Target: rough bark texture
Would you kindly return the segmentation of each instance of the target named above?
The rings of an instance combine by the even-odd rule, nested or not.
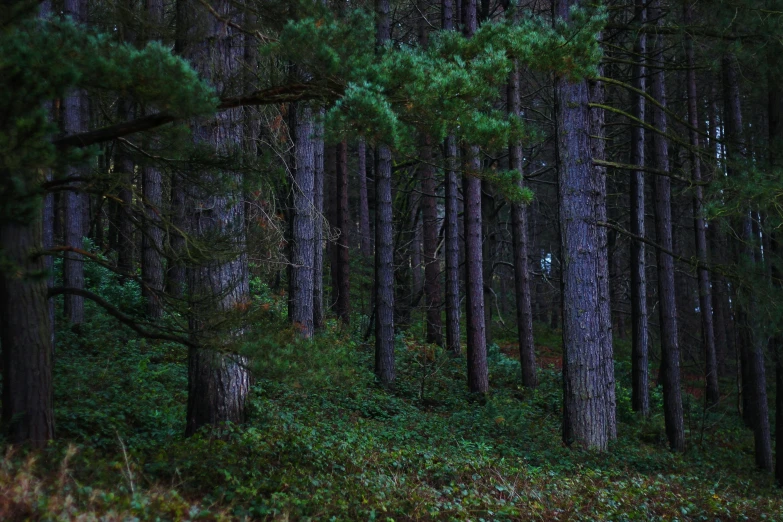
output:
[[[478,175],[481,169],[478,146],[467,146],[464,165],[465,173],[463,178],[465,245],[466,318],[466,331],[468,388],[475,393],[487,393],[489,388],[486,346],[486,334],[484,292],[482,233],[482,183]],[[464,0],[462,6],[463,33],[467,38],[472,37],[477,28],[477,8],[476,0]]]
[[[361,242],[361,249],[362,255],[368,257],[372,255],[372,240],[370,228],[370,222],[367,179],[367,165],[366,161],[367,153],[365,140],[360,138],[357,145],[358,165],[359,191],[360,198],[359,205],[359,227]]]
[[[705,222],[703,216],[703,188],[701,184],[701,163],[698,151],[700,147],[698,105],[695,62],[692,38],[686,32],[685,39],[685,47],[687,70],[688,120],[691,127],[689,131],[689,141],[691,146],[690,159],[691,174],[695,185],[694,192],[694,225],[697,256],[702,265],[698,270],[699,298],[700,313],[705,357],[706,401],[709,406],[716,404],[719,400],[718,376],[713,319],[711,284],[708,270],[702,267],[708,263],[708,250]],[[684,4],[684,21],[686,26],[693,21],[692,4]]]
[[[648,353],[649,342],[647,310],[646,248],[644,242],[631,240],[630,244],[631,280],[632,359],[632,408],[646,417],[650,412],[649,400]],[[644,171],[640,170],[631,172],[630,185],[630,225],[631,233],[638,237],[645,237],[645,184]],[[645,55],[646,51],[646,35],[640,32],[634,46],[635,62],[632,85],[638,90],[645,91],[646,85]],[[640,126],[631,126],[630,164],[644,166],[645,162],[645,129]],[[640,121],[645,121],[646,101],[642,95],[633,95],[632,115]],[[640,25],[646,22],[645,0],[635,0],[635,22]]]
[[[513,257],[519,350],[522,375],[522,382],[525,387],[532,388],[537,386],[535,351],[533,335],[533,323],[530,288],[530,276],[528,256],[528,234],[527,209],[525,205],[515,204],[512,208]],[[520,80],[519,65],[515,62],[509,80],[507,93],[508,113],[519,116],[521,108],[520,95]],[[524,185],[523,172],[523,150],[521,142],[513,142],[509,145],[510,169],[514,170],[520,174],[519,185],[521,189]]]
[[[376,149],[375,182],[376,191],[375,228],[375,309],[375,373],[380,382],[386,386],[392,384],[395,378],[394,339],[394,261],[392,199],[392,168],[391,151],[387,145],[379,144]],[[380,48],[391,38],[390,0],[375,0],[376,18],[376,43]]]
[[[334,305],[336,315],[347,325],[350,321],[350,290],[349,237],[350,221],[348,191],[348,170],[347,157],[348,149],[347,142],[344,141],[337,145],[336,156],[337,161],[335,187],[337,196],[336,200],[332,202],[335,206],[333,226],[339,235],[336,242],[332,247],[332,283],[336,298]]]
[[[205,347],[190,349],[188,368],[188,404],[186,434],[192,434],[202,426],[219,424],[226,421],[241,422],[244,418],[244,406],[251,380],[245,360],[240,356],[206,347],[211,345],[225,345],[237,332],[237,328],[217,334],[209,328],[215,323],[214,317],[240,311],[247,306],[249,295],[247,258],[244,252],[244,207],[232,193],[210,194],[196,187],[188,187],[188,220],[190,233],[203,237],[207,234],[219,234],[229,239],[224,246],[233,250],[223,253],[220,260],[204,261],[189,267],[187,273],[191,336],[196,343]],[[198,73],[212,83],[220,93],[224,91],[232,78],[239,74],[243,40],[241,33],[211,15],[200,3],[193,0],[181,0],[178,4],[178,22],[187,33],[185,56],[190,59]],[[243,120],[241,109],[231,109],[194,123],[192,129],[194,141],[214,147],[220,154],[240,150]],[[211,3],[222,18],[231,19],[233,10],[228,0]],[[238,174],[223,173],[223,177],[241,186]]]
[[[447,350],[455,356],[461,354],[460,335],[459,247],[458,202],[457,159],[457,146],[454,136],[448,136],[444,142],[445,158],[445,263],[446,270],[445,275],[446,346]],[[442,30],[454,30],[456,13],[453,0],[442,0]]]
[[[76,191],[68,191],[63,194],[64,206],[64,242],[66,246],[81,249],[83,245],[82,241],[84,225],[83,220],[84,194]],[[88,131],[89,118],[88,103],[85,92],[80,89],[75,89],[64,98],[62,111],[63,129],[67,135]],[[65,287],[84,289],[84,261],[81,255],[74,252],[69,252],[64,255],[63,264],[63,283]],[[81,324],[84,320],[84,301],[81,296],[64,295],[64,312],[67,319],[74,324]],[[76,21],[84,22],[86,17],[86,7],[83,0],[65,0],[63,7],[64,14],[70,16]],[[83,167],[68,167],[68,176],[79,177],[83,174]]]
[[[143,286],[142,290],[146,303],[146,313],[149,318],[156,319],[162,317],[162,304],[160,298],[164,288],[163,242],[164,236],[160,218],[163,208],[163,182],[160,170],[154,166],[149,165],[142,167],[142,182],[144,217],[142,237],[141,267]],[[146,0],[146,6],[147,20],[152,30],[149,36],[153,39],[160,39],[158,28],[162,27],[164,16],[163,0]]]
[[[763,335],[758,310],[759,306],[754,291],[740,288],[740,298],[737,304],[738,312],[738,325],[744,333],[741,354],[742,395],[745,400],[744,405],[745,419],[754,431],[755,461],[758,468],[771,471],[773,467],[764,354],[766,341]],[[727,159],[727,176],[738,176],[736,163],[743,160],[745,153],[741,104],[736,57],[727,53],[723,58],[724,118]],[[756,262],[755,246],[759,235],[754,233],[750,208],[742,219],[742,241],[740,262],[749,266]]]
[[[586,81],[570,82],[564,78],[558,78],[555,84],[559,173],[559,206],[560,210],[563,302],[568,304],[563,313],[563,374],[564,396],[563,442],[605,451],[614,434],[614,386],[611,347],[602,346],[610,338],[611,326],[601,312],[602,280],[608,279],[608,265],[600,259],[608,259],[604,234],[596,222],[605,213],[604,188],[605,181],[598,170],[592,168],[589,132],[588,86]],[[567,20],[572,0],[559,0],[555,5],[555,14]]]
[[[322,107],[319,111],[319,117],[314,124],[314,195],[315,219],[314,242],[313,281],[313,324],[315,329],[323,328],[325,315],[324,306],[323,283],[323,268],[324,252],[323,239],[324,221],[323,217],[324,211],[324,155],[325,151],[323,119],[325,112]]]
[[[673,257],[659,249],[657,253],[658,273],[658,290],[661,330],[661,358],[660,373],[662,381],[664,400],[664,413],[667,435],[670,447],[675,451],[684,451],[685,447],[684,427],[680,380],[680,360],[677,325],[674,267]],[[655,179],[655,220],[657,241],[659,245],[671,252],[673,248],[671,206],[671,185],[669,176],[657,175]],[[651,71],[652,83],[652,95],[661,106],[666,107],[665,75],[662,68],[664,43],[662,35],[655,35],[652,57],[654,67]],[[668,141],[658,133],[652,133],[654,169],[669,173]],[[662,133],[667,133],[667,116],[660,106],[652,106],[652,124]],[[650,19],[662,21],[659,0],[654,0],[650,5],[649,11]]]
[[[43,448],[54,435],[54,419],[52,403],[52,330],[47,295],[47,280],[38,275],[44,268],[44,257],[30,255],[41,248],[43,239],[41,220],[30,223],[20,223],[10,222],[0,225],[0,247],[7,262],[13,263],[13,269],[0,271],[0,342],[2,346],[2,423],[11,443],[27,443],[36,448]],[[7,180],[11,177],[7,174],[1,177]]]
[[[314,331],[313,320],[313,302],[315,246],[315,221],[316,215],[314,203],[315,138],[314,133],[313,110],[309,107],[298,104],[290,109],[296,111],[295,126],[295,168],[293,190],[293,208],[291,273],[289,282],[292,308],[290,318],[302,337],[308,338],[312,336]]]

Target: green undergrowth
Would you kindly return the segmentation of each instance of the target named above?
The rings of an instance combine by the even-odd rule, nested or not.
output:
[[[7,453],[0,467],[0,519],[123,519],[426,520],[783,520],[783,501],[768,475],[753,470],[752,439],[728,407],[705,415],[693,398],[688,418],[688,452],[682,456],[667,451],[658,390],[652,392],[653,416],[643,421],[631,412],[627,363],[617,362],[618,437],[606,454],[562,447],[560,435],[562,392],[559,372],[552,367],[540,371],[540,386],[534,391],[520,388],[518,363],[493,345],[489,350],[491,393],[483,398],[466,393],[464,361],[402,333],[397,339],[397,385],[386,391],[373,381],[371,347],[363,343],[360,331],[329,322],[325,332],[313,342],[295,342],[292,329],[283,325],[283,305],[266,296],[256,329],[248,335],[242,351],[252,357],[256,380],[249,403],[248,422],[183,438],[186,394],[186,351],[175,345],[140,340],[95,310],[78,334],[66,330],[59,336],[55,373],[58,441],[36,456],[17,450]]]

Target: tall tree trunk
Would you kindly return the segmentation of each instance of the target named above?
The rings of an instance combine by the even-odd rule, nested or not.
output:
[[[555,83],[559,177],[558,185],[561,231],[563,309],[563,375],[564,397],[563,440],[567,443],[605,451],[615,432],[613,363],[611,355],[611,344],[604,346],[611,338],[611,324],[602,312],[603,280],[608,279],[608,265],[604,262],[608,257],[604,230],[596,223],[605,213],[605,180],[591,164],[591,147],[589,135],[589,91],[586,79],[574,83],[560,76]],[[570,21],[570,7],[577,3],[572,0],[557,0],[554,13],[566,21]]]
[[[142,185],[144,216],[142,239],[141,272],[144,285],[142,290],[146,303],[146,315],[153,320],[162,317],[162,304],[160,298],[164,288],[164,269],[162,256],[163,248],[163,231],[160,218],[162,212],[163,196],[162,176],[160,170],[152,164],[142,167]],[[147,21],[152,29],[151,38],[157,40],[161,38],[159,31],[164,21],[164,11],[163,0],[146,0],[146,7]]]
[[[324,214],[324,195],[325,159],[324,126],[323,119],[325,111],[322,107],[319,111],[319,115],[314,124],[314,198],[315,214],[313,280],[313,324],[315,329],[323,328],[325,319],[323,285],[323,270],[324,248],[323,244]]]
[[[482,249],[483,291],[485,323],[485,346],[493,344],[492,329],[492,307],[494,295],[492,285],[494,270],[496,243],[495,230],[496,226],[494,222],[496,217],[494,189],[488,180],[481,180],[482,218]]]
[[[463,179],[465,243],[466,319],[467,369],[469,390],[475,393],[487,393],[489,388],[486,346],[486,334],[484,292],[482,233],[482,180],[478,177],[481,167],[478,146],[467,146],[464,166],[466,173]],[[476,0],[464,0],[462,5],[463,33],[468,38],[472,37],[477,29],[477,7]]]
[[[367,159],[366,142],[364,138],[359,138],[357,147],[359,188],[360,200],[359,205],[359,220],[360,224],[361,248],[362,255],[368,257],[372,255],[372,241],[370,227],[367,175]]]
[[[350,224],[348,189],[348,173],[347,156],[348,148],[346,140],[336,145],[336,180],[335,187],[337,196],[333,202],[334,206],[333,216],[334,220],[333,226],[339,235],[336,243],[332,245],[332,283],[335,295],[335,312],[345,325],[350,323],[350,298],[349,232]]]
[[[646,417],[650,415],[649,399],[648,352],[649,343],[648,338],[646,256],[645,243],[632,240],[630,244],[631,256],[631,304],[632,326],[632,408]],[[630,218],[631,233],[638,237],[645,237],[645,181],[643,169],[631,172],[630,201],[631,205]],[[632,86],[644,93],[646,85],[645,57],[646,51],[646,34],[639,32],[634,45],[635,61]],[[631,127],[630,164],[644,166],[645,162],[645,131],[643,127],[635,125]],[[646,102],[643,95],[633,96],[632,115],[639,121],[645,121]],[[646,0],[635,0],[635,23],[639,25],[646,23]]]
[[[677,325],[674,268],[673,257],[659,249],[657,253],[658,273],[658,284],[661,330],[661,372],[664,400],[664,413],[667,436],[671,449],[675,451],[684,451],[685,447],[684,424],[680,380],[680,360]],[[655,178],[655,223],[658,244],[669,251],[673,250],[671,211],[671,194],[670,177],[658,174]],[[658,170],[669,173],[668,141],[661,134],[667,133],[667,115],[661,107],[654,105],[652,109],[653,126],[659,131],[652,133],[654,167]],[[654,46],[652,55],[653,65],[650,75],[652,79],[652,95],[663,108],[666,104],[665,71],[661,68],[664,62],[663,50],[664,46],[663,36],[659,34],[654,37]],[[663,21],[659,0],[653,0],[649,7],[649,17],[662,25]]]
[[[456,139],[451,135],[446,138],[444,143],[445,157],[445,263],[446,267],[445,282],[446,338],[446,349],[455,356],[461,354],[460,335],[460,300],[459,277],[459,237],[458,214],[457,151]],[[442,30],[455,30],[455,17],[454,2],[450,0],[442,0]]]
[[[754,433],[756,465],[761,469],[772,471],[773,468],[764,355],[765,344],[759,319],[757,298],[752,289],[745,289],[740,285],[739,291],[745,294],[740,297],[738,317],[739,324],[744,332],[741,361],[742,367],[742,392],[746,400],[746,419]],[[744,159],[744,148],[742,116],[736,57],[727,53],[723,58],[724,101],[725,105],[724,114],[727,161],[727,173],[729,177],[738,176],[736,164]],[[740,262],[755,265],[757,236],[753,232],[753,225],[749,209],[744,212],[742,221],[743,243]]]
[[[533,322],[531,302],[529,264],[528,255],[528,236],[527,207],[522,204],[513,204],[512,209],[513,256],[519,351],[523,386],[534,389],[537,385],[535,350],[533,335]],[[520,79],[519,64],[515,60],[508,84],[507,95],[508,111],[510,115],[521,116]],[[519,187],[524,188],[523,146],[521,142],[516,141],[509,144],[510,168],[519,174]],[[516,22],[519,18],[518,9],[514,7],[513,17]]]
[[[77,191],[68,191],[63,194],[64,204],[64,242],[66,246],[78,249],[83,247],[82,239],[84,226],[83,222],[84,194]],[[64,98],[62,115],[64,134],[75,134],[86,131],[88,127],[88,102],[84,90],[76,88]],[[82,256],[74,252],[68,252],[64,255],[63,264],[63,283],[65,287],[84,289],[84,261]],[[84,320],[84,301],[81,296],[71,295],[64,295],[64,312],[67,319],[74,324],[81,324]],[[71,17],[78,22],[85,22],[86,14],[86,7],[82,0],[64,0],[64,14]],[[83,172],[83,167],[68,167],[68,176],[79,177]]]
[[[210,194],[197,187],[188,187],[189,230],[194,234],[219,234],[228,238],[231,252],[223,252],[219,260],[209,261],[200,260],[197,265],[189,267],[187,277],[189,297],[191,338],[202,347],[190,349],[188,367],[188,400],[186,434],[192,434],[204,425],[215,425],[226,421],[241,422],[244,418],[244,407],[251,381],[246,360],[241,356],[214,349],[213,345],[226,345],[226,338],[230,339],[239,333],[235,326],[230,332],[216,332],[209,328],[215,324],[214,317],[241,310],[247,306],[249,291],[247,258],[244,252],[244,206],[234,193]],[[178,23],[186,34],[184,55],[192,60],[193,66],[202,77],[208,79],[221,94],[240,72],[243,44],[242,34],[222,20],[233,20],[233,10],[228,0],[213,1],[212,6],[222,19],[214,18],[202,4],[194,0],[178,0]],[[194,140],[202,145],[214,147],[217,152],[226,154],[240,150],[243,120],[241,109],[231,109],[194,123],[192,129]],[[222,178],[241,186],[238,174],[224,173]]]
[[[393,383],[395,375],[394,340],[394,261],[392,198],[392,163],[390,147],[384,144],[378,144],[375,156],[375,177],[376,199],[375,219],[376,224],[375,255],[375,296],[376,300],[375,325],[375,373],[381,384],[387,386]],[[376,45],[380,50],[391,38],[390,0],[375,0],[376,20]]]
[[[701,164],[698,152],[700,145],[699,133],[698,100],[696,84],[696,72],[692,37],[686,31],[685,38],[685,47],[687,71],[688,116],[690,126],[689,137],[691,147],[690,158],[691,174],[695,185],[694,196],[694,225],[696,240],[697,257],[705,266],[708,261],[707,238],[703,210],[704,193],[701,183]],[[706,401],[709,407],[719,402],[718,375],[713,318],[711,287],[709,272],[702,266],[698,269],[699,301],[705,359]],[[686,27],[693,22],[693,5],[685,3],[684,8],[684,20]]]
[[[313,335],[313,303],[315,243],[314,171],[315,167],[315,144],[313,111],[311,107],[298,104],[290,109],[295,112],[295,170],[293,192],[293,205],[292,246],[290,290],[292,308],[290,318],[302,337],[308,338]]]

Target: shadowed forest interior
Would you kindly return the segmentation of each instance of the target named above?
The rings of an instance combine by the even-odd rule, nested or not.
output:
[[[779,244],[783,209],[783,0],[8,0],[0,11],[0,337],[1,401],[0,520],[783,520],[783,253]]]

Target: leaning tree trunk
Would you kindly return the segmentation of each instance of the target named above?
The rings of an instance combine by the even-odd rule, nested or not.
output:
[[[646,257],[645,244],[641,241],[631,240],[631,304],[632,326],[632,408],[645,417],[649,416],[648,337]],[[631,233],[638,237],[645,237],[645,181],[643,169],[631,172],[630,191],[630,223]],[[635,63],[633,77],[633,87],[644,93],[646,86],[645,56],[646,52],[646,35],[640,31],[634,46]],[[639,125],[632,125],[631,130],[630,161],[632,165],[645,166],[645,129]],[[646,102],[643,95],[632,96],[632,114],[640,123],[645,121]],[[646,0],[635,0],[635,23],[640,26],[646,22]]]
[[[216,425],[227,421],[240,422],[244,419],[244,407],[251,380],[244,357],[225,351],[231,339],[239,335],[240,329],[232,324],[229,331],[215,332],[216,316],[222,319],[237,313],[246,307],[249,299],[248,271],[244,235],[244,206],[235,192],[242,182],[238,174],[225,172],[220,178],[232,186],[217,194],[198,187],[187,187],[189,231],[197,238],[216,234],[223,238],[219,259],[209,259],[210,252],[201,252],[204,256],[188,267],[187,275],[191,337],[199,347],[190,349],[188,364],[188,400],[186,434],[192,434],[204,425]],[[184,55],[192,60],[194,67],[201,76],[211,81],[222,95],[232,79],[241,73],[242,34],[214,16],[199,2],[192,0],[180,0],[178,4],[178,22],[186,33]],[[194,123],[191,130],[196,143],[214,148],[216,153],[227,154],[241,150],[243,117],[241,109],[231,109]],[[231,19],[233,10],[229,0],[212,2],[213,9],[224,19]],[[216,182],[218,177],[204,172],[207,181]]]
[[[515,282],[515,292],[517,311],[517,322],[519,349],[523,386],[534,389],[537,385],[535,350],[533,335],[533,323],[531,303],[529,263],[528,258],[528,238],[527,207],[522,204],[514,204],[512,208],[513,258]],[[520,81],[519,63],[515,60],[508,84],[507,95],[508,111],[510,115],[521,116]],[[510,169],[516,171],[519,176],[519,187],[524,189],[523,166],[523,152],[522,143],[517,140],[509,144]],[[514,8],[513,16],[516,22],[519,16],[518,9]]]
[[[692,38],[686,31],[685,38],[685,47],[687,71],[688,120],[691,128],[689,129],[691,174],[695,186],[694,195],[694,226],[696,241],[697,257],[702,264],[698,269],[699,301],[705,357],[706,401],[709,407],[719,402],[718,375],[712,304],[711,285],[709,273],[705,266],[708,262],[707,239],[703,210],[704,195],[701,183],[701,163],[699,155],[700,142],[699,135],[698,98],[696,84],[696,73]],[[684,20],[686,26],[693,22],[692,5],[686,4],[684,8]]]
[[[756,465],[761,469],[772,471],[773,466],[764,355],[765,342],[759,317],[759,304],[752,288],[746,289],[740,285],[739,292],[744,294],[737,304],[739,317],[743,318],[742,323],[737,325],[745,331],[745,341],[740,349],[744,352],[742,359],[742,386],[747,405],[746,419],[754,433]],[[729,177],[738,176],[737,164],[744,159],[743,127],[737,65],[735,56],[728,54],[723,57],[725,138],[727,142],[727,173]],[[753,265],[756,257],[755,246],[758,235],[754,234],[751,216],[751,209],[747,209],[742,219],[742,262]]]
[[[459,239],[458,210],[457,149],[455,137],[451,135],[444,141],[445,159],[445,261],[446,268],[445,279],[446,342],[446,348],[453,355],[457,356],[461,354],[460,335],[460,300],[459,277]],[[453,0],[442,0],[442,29],[450,31],[455,29],[455,13]]]
[[[465,238],[466,319],[467,369],[469,390],[475,393],[487,393],[489,389],[486,344],[486,331],[485,316],[482,237],[482,199],[481,180],[478,176],[481,168],[478,146],[466,146],[465,173],[463,180]],[[462,8],[463,32],[466,37],[471,38],[477,29],[477,19],[476,0],[463,0]]]
[[[611,323],[602,312],[602,279],[608,279],[608,264],[600,261],[608,258],[605,235],[597,221],[605,214],[605,181],[591,164],[591,147],[589,133],[589,92],[586,80],[572,82],[560,76],[555,84],[559,173],[558,184],[561,231],[563,310],[563,377],[564,399],[563,442],[605,451],[615,432],[613,363],[610,346],[603,346],[611,337]],[[574,0],[557,0],[554,13],[568,22]]]

